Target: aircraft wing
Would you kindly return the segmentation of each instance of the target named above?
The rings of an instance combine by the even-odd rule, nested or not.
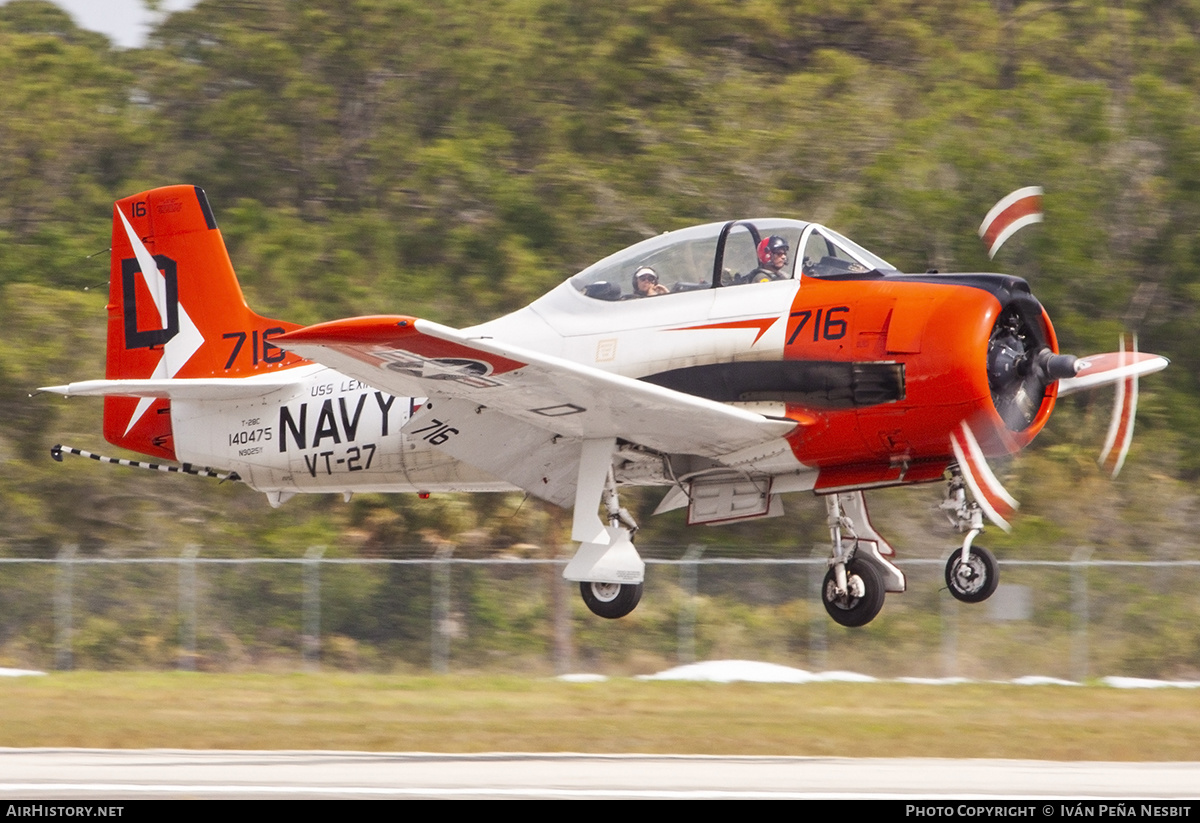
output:
[[[470,337],[457,330],[431,322],[403,316],[376,316],[333,321],[293,331],[273,339],[280,346],[393,394],[432,398],[432,416],[438,418],[438,399],[455,400],[454,408],[460,413],[465,403],[513,421],[506,424],[497,419],[492,442],[497,449],[509,430],[542,432],[551,439],[590,440],[616,438],[662,452],[696,454],[716,459],[787,435],[796,425],[581,364],[508,345],[487,337]]]

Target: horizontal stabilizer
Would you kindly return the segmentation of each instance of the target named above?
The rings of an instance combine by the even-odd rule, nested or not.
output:
[[[42,387],[37,390],[67,396],[139,397],[189,400],[229,400],[259,398],[288,387],[297,385],[312,372],[312,368],[302,368],[241,378],[194,378],[172,379],[162,378],[100,379],[76,382],[65,385]]]

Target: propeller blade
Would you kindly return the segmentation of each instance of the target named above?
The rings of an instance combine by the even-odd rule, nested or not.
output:
[[[1139,373],[1135,371],[1116,383],[1116,393],[1109,430],[1099,460],[1101,466],[1113,479],[1117,476],[1122,467],[1132,439],[1138,396],[1138,379]],[[1133,339],[1132,350],[1127,352],[1124,337],[1122,337],[1120,354],[1122,360],[1135,358],[1138,353],[1136,335]]]
[[[1058,395],[1063,396],[1082,390],[1120,382],[1131,376],[1141,376],[1159,371],[1167,367],[1169,362],[1166,358],[1149,353],[1142,353],[1135,350],[1092,355],[1078,360],[1076,376],[1059,379]]]
[[[1043,220],[1042,209],[1042,188],[1034,186],[1019,189],[1002,198],[986,215],[978,230],[979,235],[987,248],[989,259],[993,258],[1005,241],[1021,228]]]
[[[1012,531],[1008,520],[1020,505],[1003,487],[990,468],[976,439],[967,422],[963,421],[958,432],[951,432],[951,446],[966,483],[973,497],[988,518],[1005,531]]]

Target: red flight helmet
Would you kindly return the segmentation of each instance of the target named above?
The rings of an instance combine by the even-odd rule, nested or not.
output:
[[[782,237],[777,235],[773,235],[761,240],[757,248],[758,259],[761,264],[766,265],[770,264],[772,255],[779,252],[787,253],[790,249],[788,242]]]

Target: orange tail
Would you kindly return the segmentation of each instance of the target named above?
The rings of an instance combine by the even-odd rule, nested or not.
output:
[[[156,378],[239,377],[297,366],[305,361],[271,344],[273,338],[299,326],[262,317],[248,308],[203,189],[180,185],[151,190],[116,201],[113,217],[106,378]],[[104,433],[108,442],[146,454],[174,459],[169,400],[110,397],[105,400]]]

